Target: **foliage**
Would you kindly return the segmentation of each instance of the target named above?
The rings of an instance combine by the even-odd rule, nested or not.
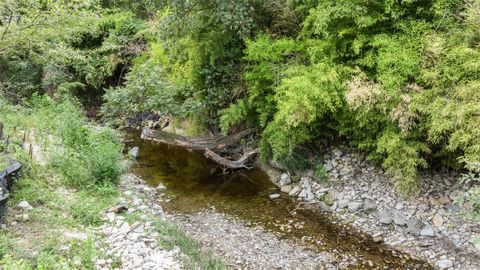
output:
[[[14,1],[5,1],[0,4],[0,89],[4,95],[18,102],[34,92],[46,92],[58,100],[69,100],[72,95],[91,101],[102,97],[105,102],[102,109],[104,119],[117,123],[129,116],[152,113],[175,118],[177,122],[192,121],[197,130],[221,131],[225,134],[246,127],[254,128],[261,137],[259,143],[263,157],[294,164],[295,152],[305,143],[339,137],[368,153],[370,159],[382,165],[401,194],[409,196],[420,186],[418,170],[437,163],[457,169],[471,170],[469,164],[480,163],[480,132],[478,128],[480,39],[478,0],[338,1],[325,0],[157,1],[103,1],[71,1],[67,3],[28,1],[21,5]],[[56,167],[69,175],[67,179],[88,179],[96,181],[116,174],[111,159],[103,169],[100,161],[106,156],[112,157],[102,145],[110,135],[93,131],[80,122],[71,121],[69,128],[78,131],[62,133],[68,146],[58,152]],[[66,171],[67,165],[76,163],[83,164],[83,170]],[[88,160],[83,155],[90,151],[103,152]],[[70,148],[82,154],[68,154]]]

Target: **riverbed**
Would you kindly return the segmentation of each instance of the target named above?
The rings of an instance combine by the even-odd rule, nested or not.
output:
[[[285,195],[273,200],[268,197],[272,194],[280,194],[277,187],[270,181],[266,173],[258,168],[250,170],[241,170],[226,174],[218,166],[207,159],[201,153],[174,146],[143,141],[138,138],[138,134],[134,133],[130,136],[131,144],[140,147],[140,155],[134,166],[134,172],[154,187],[164,185],[166,189],[158,199],[165,211],[181,216],[190,216],[201,217],[203,213],[219,213],[248,227],[257,228],[273,235],[280,240],[284,239],[293,242],[301,248],[314,253],[324,253],[339,261],[348,256],[350,262],[347,269],[434,269],[427,263],[410,257],[387,247],[381,243],[376,243],[369,237],[333,218],[328,214],[307,206]],[[322,270],[322,265],[317,266]]]

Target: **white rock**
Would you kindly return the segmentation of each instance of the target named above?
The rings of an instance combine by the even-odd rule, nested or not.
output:
[[[160,183],[156,188],[157,191],[165,191],[167,189],[166,186]]]
[[[126,234],[130,231],[130,227],[128,223],[129,222],[124,222],[120,227],[118,230],[119,233],[122,234]]]
[[[280,186],[282,186],[286,185],[291,184],[291,180],[290,176],[286,173],[283,173],[280,178],[279,183]]]
[[[24,200],[20,202],[17,206],[17,208],[19,208],[23,210],[30,210],[34,208],[26,201]]]
[[[294,186],[291,191],[290,191],[288,195],[292,197],[295,197],[299,195],[299,193],[303,190],[298,186]]]
[[[280,198],[280,194],[270,194],[269,197],[271,200],[277,199]]]
[[[348,205],[348,210],[351,212],[356,212],[362,209],[362,208],[364,204],[363,202],[350,202]]]
[[[447,259],[440,259],[442,260],[438,260],[435,265],[441,269],[447,269],[453,267],[453,265],[454,265],[452,261]]]
[[[345,199],[341,200],[339,200],[338,203],[338,208],[341,209],[348,207],[348,206],[350,202],[349,200]]]
[[[434,237],[435,235],[434,229],[433,228],[430,224],[426,224],[423,228],[420,233],[421,236],[425,236]]]

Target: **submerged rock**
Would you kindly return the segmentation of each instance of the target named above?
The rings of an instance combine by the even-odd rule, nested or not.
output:
[[[129,151],[129,156],[136,159],[137,158],[139,157],[139,147],[136,146],[132,148]]]
[[[269,198],[272,200],[280,198],[281,195],[279,194],[271,194],[270,193]]]

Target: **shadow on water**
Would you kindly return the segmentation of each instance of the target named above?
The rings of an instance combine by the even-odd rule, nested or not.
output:
[[[411,258],[388,248],[355,231],[353,228],[343,225],[330,217],[314,210],[297,209],[298,202],[284,195],[280,199],[273,201],[269,199],[268,195],[274,192],[279,193],[266,174],[259,169],[245,170],[238,171],[226,176],[222,174],[217,165],[206,159],[201,153],[178,147],[161,144],[157,144],[140,140],[137,132],[133,132],[128,135],[133,141],[131,145],[140,146],[140,156],[133,170],[151,185],[156,186],[161,183],[168,187],[164,195],[172,200],[162,203],[165,210],[182,214],[193,214],[209,208],[213,208],[222,213],[239,218],[244,221],[247,225],[260,226],[281,238],[291,239],[300,243],[307,248],[316,251],[325,251],[335,255],[348,254],[357,259],[358,264],[350,269],[434,269],[428,264]]]

